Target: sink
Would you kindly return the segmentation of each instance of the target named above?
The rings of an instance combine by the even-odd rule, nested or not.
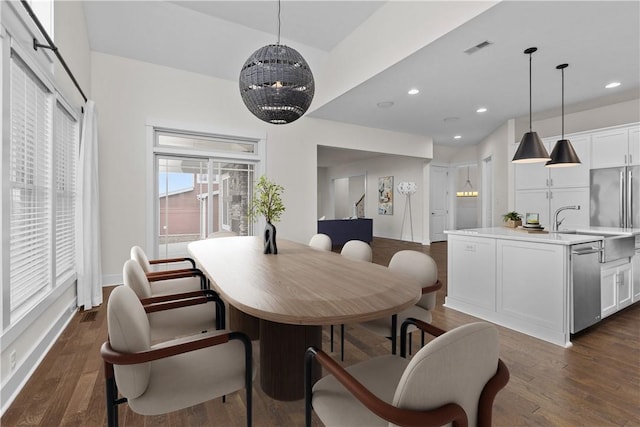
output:
[[[586,235],[589,236],[603,236],[602,247],[601,262],[603,263],[613,261],[619,259],[633,256],[635,253],[635,236],[617,234],[612,232],[590,231],[562,230],[558,231],[553,231],[550,233],[559,234]]]

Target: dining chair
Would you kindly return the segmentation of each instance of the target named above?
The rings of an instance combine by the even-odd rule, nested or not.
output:
[[[499,342],[497,328],[485,322],[467,324],[446,332],[426,323],[411,318],[414,325],[436,337],[409,359],[393,355],[383,356],[360,362],[345,369],[320,349],[311,347],[306,351],[305,366],[305,425],[311,427],[312,409],[326,426],[366,426],[370,427],[395,425],[404,426],[439,426],[451,424],[460,427],[472,426],[491,427],[493,403],[498,392],[509,382],[509,370],[499,357]],[[313,360],[318,362],[329,374],[312,385]],[[408,325],[403,324],[405,332]]]
[[[124,285],[132,290],[144,306],[162,303],[168,304],[172,303],[175,309],[170,311],[150,309],[148,313],[148,320],[150,325],[152,341],[156,342],[195,332],[208,331],[225,328],[225,307],[223,302],[215,291],[208,289],[169,294],[163,293],[154,293],[154,289],[138,263],[133,260],[127,260],[123,267],[123,275]],[[161,283],[163,278],[152,278],[154,285]]]
[[[352,260],[370,262],[372,261],[372,250],[370,245],[364,241],[356,240],[350,240],[344,244],[341,250],[341,255]],[[341,361],[344,361],[344,335],[345,327],[343,323],[340,326],[341,356]],[[330,325],[330,342],[331,350],[333,353],[334,347],[334,325]]]
[[[216,331],[190,335],[153,345],[151,339],[151,327],[142,304],[134,292],[126,286],[118,286],[111,293],[107,306],[108,341],[101,346],[101,354],[104,364],[108,426],[114,427],[118,426],[118,405],[126,402],[133,412],[143,415],[159,415],[190,407],[234,392],[244,388],[246,393],[246,418],[248,427],[252,425],[252,384],[255,373],[253,366],[251,341],[240,332]],[[168,312],[175,311],[168,304],[162,309]]]
[[[163,281],[163,284],[157,288],[167,288],[164,293],[170,293],[185,292],[190,290],[205,289],[209,287],[206,278],[202,275],[190,275],[189,273],[201,271],[196,268],[196,263],[192,258],[186,257],[181,257],[150,260],[140,246],[133,246],[130,251],[130,259],[134,260],[139,263],[145,273],[150,279],[154,277],[163,277],[171,280]],[[154,270],[152,266],[158,266],[163,265],[167,267],[172,264],[179,264],[189,263],[191,267],[176,269]]]
[[[331,251],[332,247],[332,242],[330,237],[325,234],[320,233],[313,235],[309,242],[309,246],[310,246],[316,249],[327,251]]]
[[[430,324],[432,320],[432,311],[436,304],[436,292],[443,286],[438,279],[436,262],[427,254],[413,250],[403,250],[394,254],[389,263],[388,268],[402,274],[406,274],[419,282],[421,288],[422,296],[416,304],[401,312],[393,315],[358,324],[373,333],[391,339],[392,354],[396,354],[397,338],[399,331],[398,324],[402,322],[407,318],[416,318]],[[422,344],[424,344],[424,334],[422,334]],[[416,330],[412,327],[410,331]]]

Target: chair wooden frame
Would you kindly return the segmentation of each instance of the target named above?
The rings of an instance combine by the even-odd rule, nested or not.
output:
[[[212,301],[216,303],[216,329],[220,330],[225,328],[225,306],[223,301],[215,291],[208,289],[187,292],[178,294],[164,295],[147,298],[140,300],[144,308],[146,313],[150,313],[170,309],[202,304]]]
[[[368,409],[378,416],[394,424],[401,426],[415,427],[440,426],[451,422],[454,427],[468,427],[468,421],[466,413],[460,405],[453,403],[449,403],[431,410],[420,411],[398,408],[382,400],[366,388],[340,365],[324,352],[311,346],[307,351],[305,357],[305,427],[311,427],[311,419],[313,386],[312,379],[313,361],[315,360],[331,374],[357,399]],[[502,360],[498,358],[498,364],[496,373],[486,384],[479,399],[478,408],[478,427],[491,427],[493,401],[498,392],[509,382],[509,372]],[[446,332],[434,326],[416,319],[409,318],[401,325],[402,357],[405,357],[406,332],[409,325],[414,325],[422,331],[438,337]]]
[[[126,398],[118,398],[118,392],[113,365],[128,365],[144,363],[229,342],[231,340],[239,340],[243,343],[245,350],[245,382],[247,413],[247,426],[252,426],[252,373],[253,365],[251,340],[242,332],[227,332],[219,335],[202,338],[195,334],[191,340],[171,346],[163,347],[135,353],[124,353],[114,350],[108,340],[103,344],[100,351],[104,362],[104,368],[106,392],[107,416],[107,423],[109,427],[118,427],[118,405],[128,402]],[[145,312],[152,312],[197,304],[201,297],[197,296],[176,301],[167,300],[167,295],[143,300],[143,304],[151,302],[145,306]]]

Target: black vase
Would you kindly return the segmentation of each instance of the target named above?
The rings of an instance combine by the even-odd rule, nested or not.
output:
[[[276,230],[275,226],[271,223],[267,222],[264,233],[265,241],[264,250],[264,254],[277,254],[276,235]]]

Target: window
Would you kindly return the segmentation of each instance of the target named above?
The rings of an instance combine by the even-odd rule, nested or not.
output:
[[[189,242],[205,238],[214,232],[223,230],[232,231],[240,235],[252,235],[253,224],[248,217],[247,211],[253,194],[253,185],[256,174],[261,171],[260,164],[264,141],[261,137],[247,137],[153,127],[149,129],[154,137],[149,140],[154,174],[150,182],[149,193],[154,195],[148,202],[153,214],[153,229],[149,229],[149,243],[154,249],[154,257],[168,258],[188,255],[187,248]]]
[[[9,225],[9,307],[11,324],[28,312],[42,300],[56,286],[74,279],[75,269],[75,174],[78,148],[79,124],[62,102],[56,99],[51,87],[43,82],[29,65],[12,50],[9,70],[10,78],[9,108],[10,126],[8,179]]]

